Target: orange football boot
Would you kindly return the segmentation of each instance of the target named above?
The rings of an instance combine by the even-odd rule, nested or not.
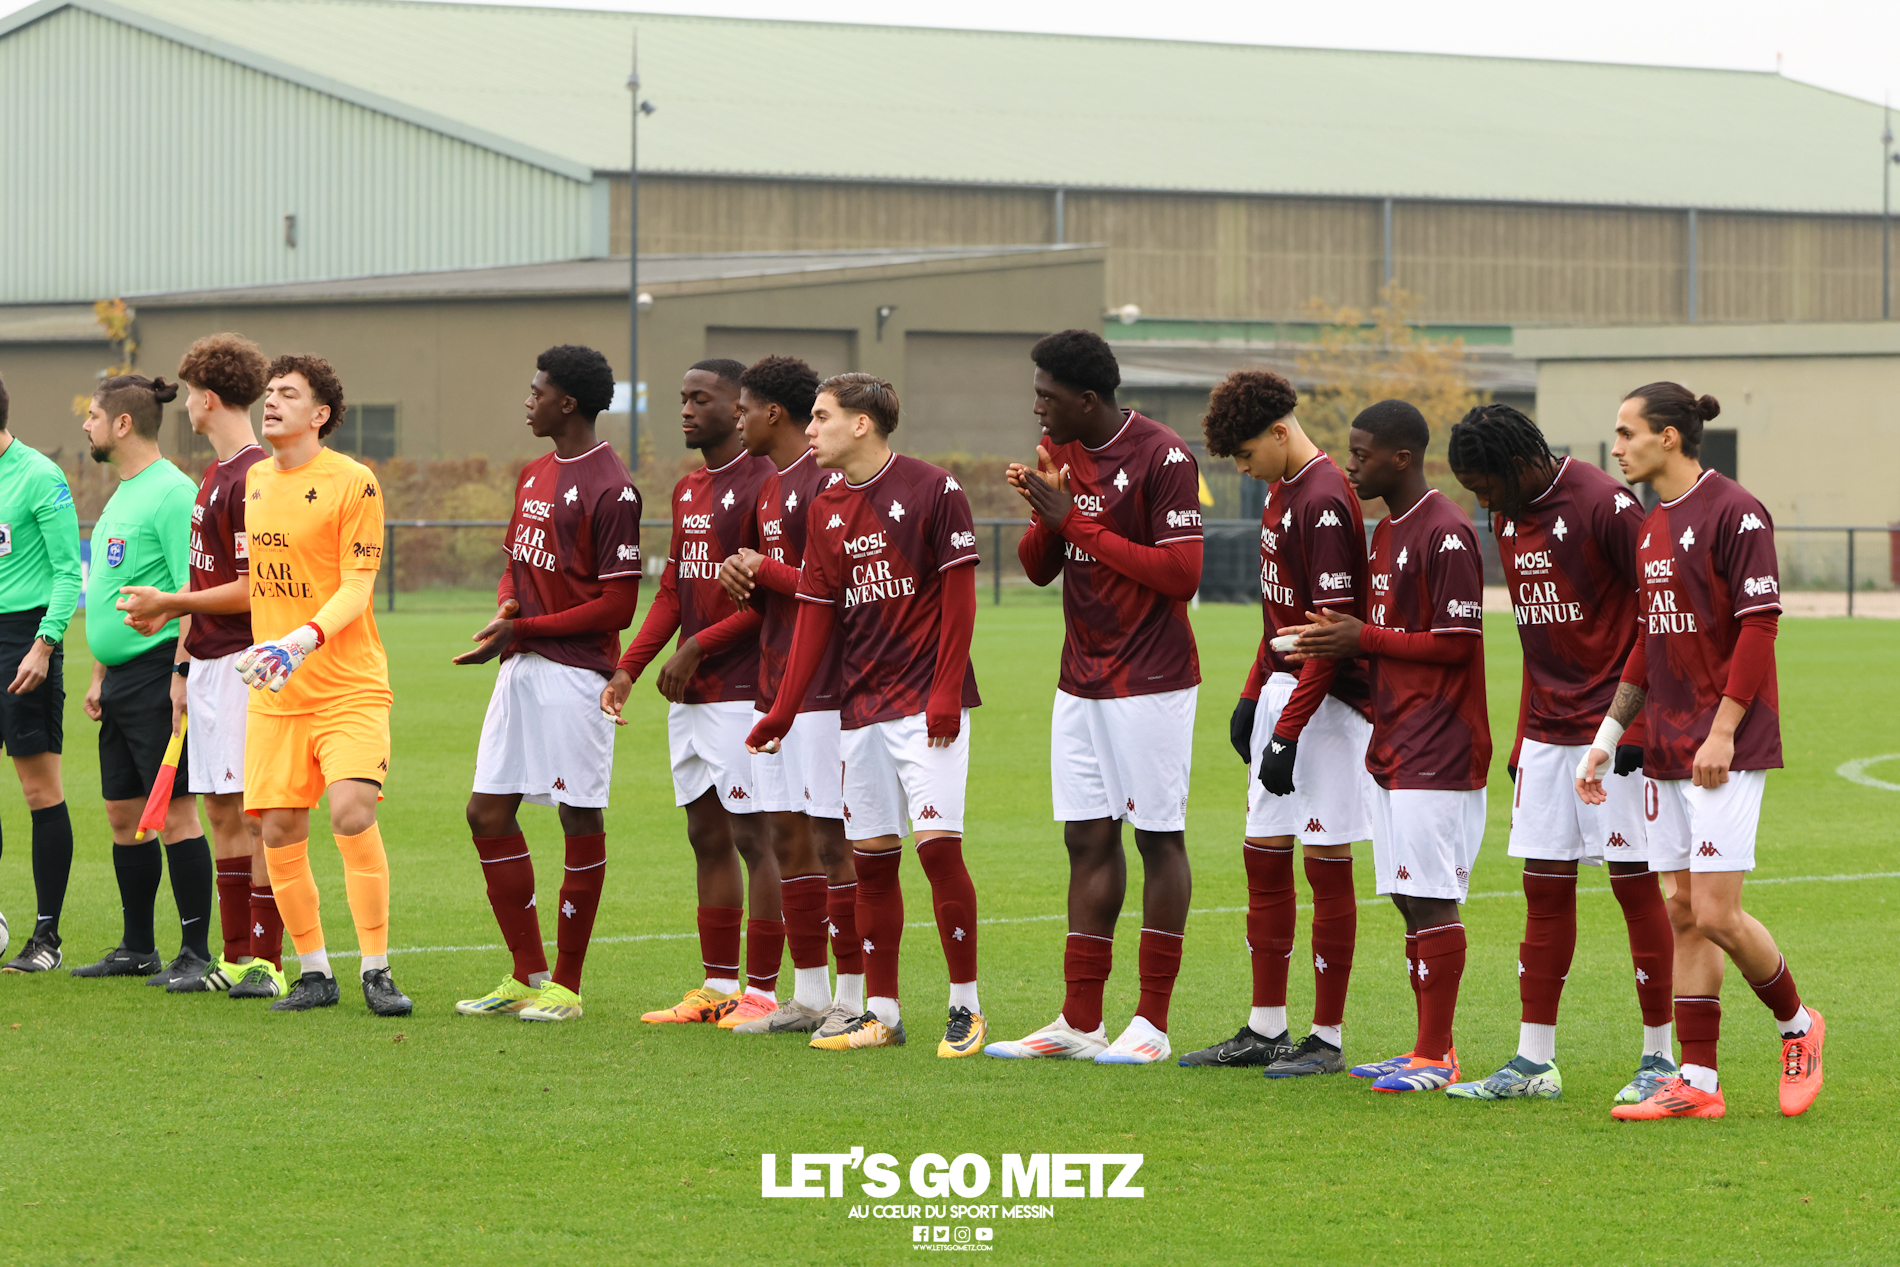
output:
[[[1821,1090],[1823,1082],[1823,1047],[1826,1029],[1822,1015],[1812,1007],[1807,1007],[1812,1026],[1805,1034],[1784,1040],[1782,1054],[1783,1069],[1779,1089],[1780,1110],[1785,1116],[1797,1116],[1806,1111]]]
[[[1725,1116],[1725,1102],[1720,1089],[1712,1093],[1703,1092],[1680,1078],[1672,1078],[1665,1081],[1651,1097],[1638,1103],[1615,1105],[1612,1110],[1612,1117],[1618,1120],[1658,1120],[1668,1118],[1692,1118],[1719,1119]]]
[[[724,994],[711,991],[702,986],[688,991],[681,1002],[670,1008],[647,1012],[640,1018],[646,1023],[714,1023],[738,1008],[740,1000],[740,993]]]
[[[777,1010],[778,1005],[776,999],[766,999],[748,990],[743,993],[735,1007],[720,1017],[716,1023],[718,1028],[729,1030],[744,1022],[768,1016]]]

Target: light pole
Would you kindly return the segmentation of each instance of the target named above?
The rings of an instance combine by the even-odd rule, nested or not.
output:
[[[629,380],[629,467],[637,472],[641,401],[638,339],[640,303],[638,246],[638,127],[641,115],[654,113],[655,107],[640,97],[641,82],[638,71],[637,30],[634,37],[632,70],[627,81],[631,104],[629,171]]]

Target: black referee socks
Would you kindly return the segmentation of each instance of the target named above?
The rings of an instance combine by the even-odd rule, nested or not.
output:
[[[74,841],[67,804],[63,801],[55,805],[31,811],[31,859],[37,906],[35,933],[57,934],[58,923],[67,889],[74,852]]]
[[[123,929],[122,941],[126,949],[143,954],[155,951],[154,905],[163,870],[163,854],[157,839],[128,845],[115,844],[112,851],[115,873],[122,899]]]
[[[215,883],[215,867],[207,839],[201,835],[165,847],[175,901],[181,921],[182,945],[208,961],[211,959],[208,941]]]

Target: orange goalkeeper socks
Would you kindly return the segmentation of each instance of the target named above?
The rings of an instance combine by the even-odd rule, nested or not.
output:
[[[363,832],[354,836],[336,835],[335,839],[344,863],[346,892],[362,955],[364,971],[387,966],[389,900],[389,868],[379,828],[373,823]],[[279,905],[283,904],[282,892],[279,888]]]
[[[325,939],[320,920],[320,903],[318,890],[308,862],[308,840],[266,850],[266,862],[277,906],[283,920],[283,924],[300,956],[325,950]]]

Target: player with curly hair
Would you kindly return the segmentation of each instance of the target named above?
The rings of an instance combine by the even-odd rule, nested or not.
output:
[[[497,615],[473,636],[477,646],[453,660],[464,665],[502,660],[482,729],[472,792],[466,811],[492,908],[514,961],[512,969],[488,995],[456,1003],[457,1012],[553,1022],[582,1016],[581,974],[603,888],[606,857],[604,818],[612,778],[614,725],[597,707],[598,696],[619,657],[619,633],[632,622],[640,583],[640,494],[612,446],[596,436],[596,417],[611,404],[614,376],[605,356],[591,348],[563,344],[540,354],[525,402],[527,427],[554,448],[521,469],[506,539],[509,562],[499,583]],[[556,914],[557,964],[549,973],[539,925],[533,863],[516,814],[522,800],[556,807],[565,837],[565,867]]]
[[[294,1012],[335,1005],[340,999],[320,919],[318,890],[308,861],[309,809],[327,795],[331,827],[344,864],[345,887],[362,957],[360,971],[366,1006],[378,1016],[407,1016],[414,1005],[394,984],[388,964],[389,867],[376,817],[383,782],[388,778],[390,692],[386,656],[370,606],[385,539],[381,489],[372,470],[321,444],[341,423],[347,407],[341,382],[327,360],[304,354],[272,360],[262,428],[273,458],[250,467],[246,485],[253,634],[270,634],[241,653],[235,667],[251,690],[244,781],[246,810],[261,817],[271,885],[301,963],[301,978],[271,1009]]]
[[[1242,473],[1270,484],[1260,531],[1260,583],[1264,634],[1230,724],[1230,741],[1251,772],[1243,856],[1248,889],[1246,936],[1254,987],[1249,1019],[1233,1037],[1182,1059],[1182,1065],[1262,1066],[1269,1079],[1343,1072],[1342,1026],[1358,928],[1351,846],[1370,837],[1365,754],[1371,731],[1368,677],[1362,661],[1317,659],[1295,664],[1275,643],[1277,631],[1322,610],[1363,617],[1368,594],[1366,552],[1358,499],[1343,472],[1306,434],[1295,415],[1297,392],[1285,378],[1264,369],[1231,373],[1212,393],[1204,425],[1209,454],[1231,459]],[[1315,993],[1312,1030],[1297,1043],[1291,1041],[1286,1016],[1288,971],[1296,932],[1295,841],[1303,846],[1303,869],[1314,894],[1311,948]]]

